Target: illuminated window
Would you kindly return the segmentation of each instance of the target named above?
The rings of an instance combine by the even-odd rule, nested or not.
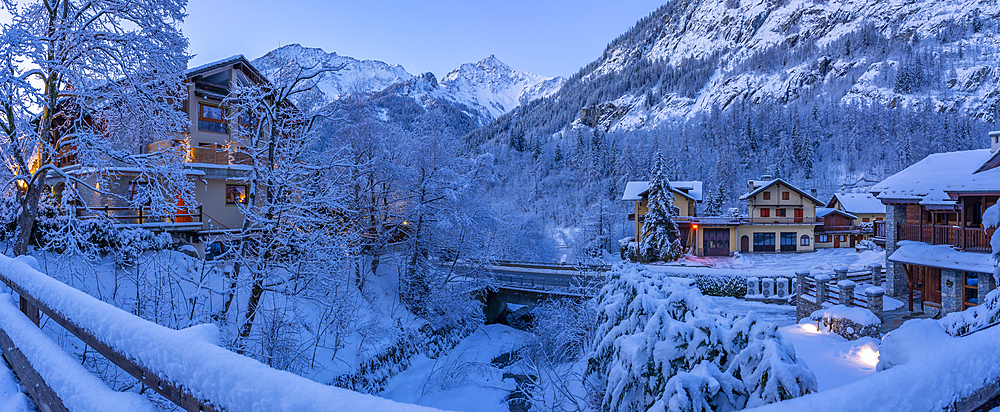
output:
[[[819,243],[827,243],[830,241],[829,236],[830,235],[816,235],[818,236],[817,241]]]
[[[801,237],[801,246],[809,246],[810,242],[810,239],[808,235],[804,235],[802,236]]]
[[[217,105],[208,103],[199,103],[199,119],[198,126],[199,130],[221,133],[228,133],[228,129],[225,120],[224,110]]]
[[[229,205],[243,204],[247,204],[248,201],[247,196],[247,186],[243,185],[236,185],[226,184],[226,204]]]

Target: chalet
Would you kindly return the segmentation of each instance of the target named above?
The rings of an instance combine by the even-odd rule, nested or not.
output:
[[[682,244],[685,244],[690,230],[689,218],[697,215],[697,203],[702,202],[703,183],[699,181],[674,181],[669,183],[671,192],[674,196],[674,204],[676,215],[682,218],[676,219],[681,235]],[[649,181],[627,181],[622,201],[633,201],[633,210],[628,217],[633,223],[633,238],[636,242],[641,241],[643,235],[642,231],[643,217],[648,211],[647,203],[648,199]]]
[[[244,221],[240,206],[247,204],[249,191],[245,179],[251,168],[248,156],[241,152],[228,122],[230,118],[223,103],[231,87],[238,85],[264,84],[268,81],[244,56],[239,55],[186,70],[187,97],[182,106],[191,121],[187,131],[173,139],[154,142],[141,142],[140,152],[147,153],[168,150],[180,150],[185,155],[186,173],[194,184],[194,192],[199,206],[193,208],[180,203],[174,216],[150,216],[149,212],[142,209],[136,210],[128,205],[128,201],[142,182],[128,170],[112,170],[113,178],[104,184],[112,187],[96,187],[100,192],[83,189],[79,192],[86,207],[78,207],[77,216],[101,214],[113,217],[124,224],[160,231],[172,232],[176,236],[204,248],[204,238],[239,229]]]
[[[736,233],[740,240],[740,252],[785,252],[812,251],[816,249],[813,241],[815,227],[818,222],[816,215],[816,207],[824,205],[820,200],[782,179],[773,179],[769,176],[765,176],[759,181],[752,180],[748,182],[748,192],[738,199],[748,202],[749,218],[737,228]]]
[[[1000,191],[1000,132],[991,132],[991,148],[934,154],[873,186],[871,191],[886,207],[887,292],[895,297],[907,295],[912,312],[915,298],[919,304],[939,308],[942,313],[959,311],[978,304],[979,298],[996,287],[993,271],[996,265],[990,254],[989,236],[995,228],[983,227],[982,214],[988,207],[997,203]]]
[[[858,220],[857,216],[835,208],[822,207],[815,209],[816,216],[819,221],[815,228],[815,248],[841,248],[854,247],[860,233],[860,227],[853,222]]]
[[[676,221],[681,232],[681,241],[686,252],[700,256],[730,256],[735,252],[789,252],[814,250],[814,228],[817,222],[815,207],[824,205],[818,199],[785,181],[765,176],[765,181],[749,181],[749,192],[739,199],[748,201],[748,217],[698,217],[696,211],[696,204],[701,201],[702,182],[671,182],[671,188],[675,195]],[[628,216],[634,225],[634,239],[641,239],[642,218],[646,211],[645,200],[648,182],[628,182],[622,200],[635,202],[633,212]]]

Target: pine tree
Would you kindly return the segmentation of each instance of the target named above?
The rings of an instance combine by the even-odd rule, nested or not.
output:
[[[654,260],[671,261],[679,259],[682,253],[679,236],[679,230],[673,219],[677,213],[673,203],[674,197],[671,193],[663,158],[660,152],[656,152],[647,199],[648,210],[645,216],[642,230],[645,235],[640,243],[640,250],[644,259],[650,261]]]
[[[724,188],[722,184],[717,185],[717,190],[714,195],[710,195],[709,201],[706,207],[705,216],[721,216],[723,211],[722,208],[725,197]]]

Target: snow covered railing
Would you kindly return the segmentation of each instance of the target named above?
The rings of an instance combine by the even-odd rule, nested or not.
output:
[[[833,274],[819,274],[813,275],[808,271],[796,272],[796,303],[798,320],[808,317],[815,311],[831,305],[842,305],[848,307],[861,307],[869,310],[881,320],[883,316],[883,301],[885,292],[882,286],[882,267],[878,264],[871,264],[866,271],[849,272],[846,267],[836,267]]]
[[[329,411],[430,411],[434,409],[400,403],[323,384],[283,371],[273,369],[255,360],[232,352],[217,345],[218,331],[214,325],[200,325],[181,330],[170,329],[137,317],[39,272],[33,258],[25,257],[13,259],[0,255],[0,279],[23,299],[147,386],[187,411],[272,411],[276,410]],[[19,332],[31,322],[23,318],[20,325],[0,323],[6,334]],[[141,410],[120,404],[113,408],[82,408],[73,410]],[[11,346],[21,350],[32,350],[27,343],[15,338]],[[26,386],[36,384],[31,377],[19,375]],[[49,367],[47,359],[36,364],[34,358],[28,357],[32,365]]]

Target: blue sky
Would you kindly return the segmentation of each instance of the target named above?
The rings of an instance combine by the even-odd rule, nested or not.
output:
[[[238,54],[254,59],[279,46],[295,43],[361,59],[372,59],[403,65],[406,70],[415,74],[430,71],[439,77],[463,63],[477,61],[492,54],[515,69],[532,72],[544,76],[570,76],[584,65],[598,58],[608,43],[666,0],[580,0],[576,1],[528,0],[483,1],[471,0],[337,0],[333,1],[283,0],[189,0],[187,20],[182,28],[190,41],[189,53],[196,54],[191,66]]]

